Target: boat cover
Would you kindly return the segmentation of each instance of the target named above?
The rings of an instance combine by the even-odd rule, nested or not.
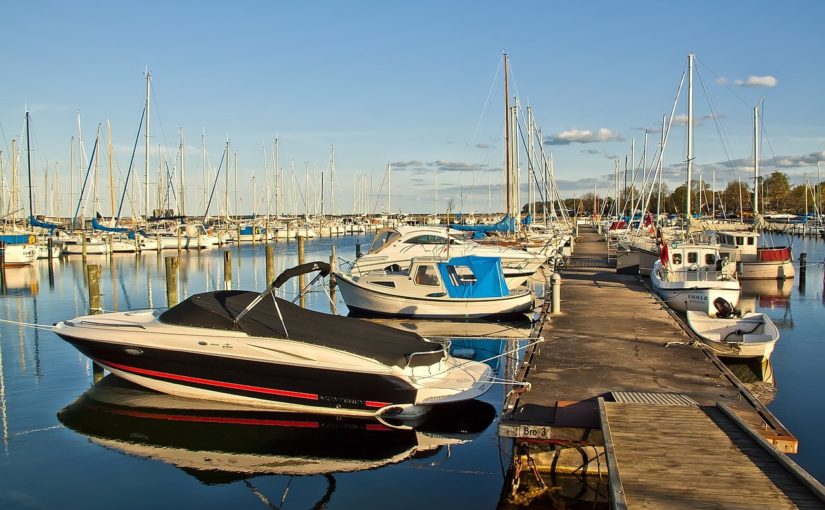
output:
[[[505,297],[510,294],[504,277],[500,257],[463,256],[450,258],[447,262],[438,263],[440,273],[449,297],[454,298],[486,298]],[[456,271],[456,266],[464,266],[470,269],[475,277],[475,280],[463,278]]]
[[[321,272],[322,277],[329,275],[331,269],[329,264],[321,261],[315,261],[302,264],[288,269],[279,274],[272,284],[275,288],[279,288],[290,279],[294,277],[318,271]]]
[[[232,331],[237,330],[256,337],[287,338],[343,351],[374,359],[388,366],[425,366],[436,362],[442,355],[442,345],[427,341],[417,334],[351,318],[326,314],[302,308],[281,298],[277,298],[277,310],[271,296],[263,299],[236,323],[234,318],[260,294],[247,291],[217,291],[193,295],[160,315],[159,320],[165,324]],[[278,308],[283,318],[283,325],[278,314]],[[413,353],[429,353],[422,355],[410,356]]]

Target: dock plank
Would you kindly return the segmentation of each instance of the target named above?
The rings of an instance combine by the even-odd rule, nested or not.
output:
[[[777,463],[773,457],[714,406],[667,406],[652,404],[624,404],[607,402],[605,407],[624,493],[630,508],[825,508],[822,501],[790,473]]]

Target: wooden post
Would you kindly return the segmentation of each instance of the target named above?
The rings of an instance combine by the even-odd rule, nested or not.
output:
[[[224,286],[225,290],[230,290],[232,285],[232,272],[231,255],[231,251],[228,250],[224,252]]]
[[[265,247],[265,253],[266,277],[267,285],[271,284],[274,280],[275,276],[274,271],[274,246],[267,244]]]
[[[109,234],[108,238],[109,256],[111,260],[114,256],[114,244],[113,235]]]
[[[89,303],[89,311],[90,315],[102,314],[100,286],[100,281],[101,265],[85,265],[88,285]],[[98,364],[93,362],[92,366],[93,370],[93,380],[96,384],[103,378],[104,374],[103,368]]]
[[[166,289],[167,301],[168,307],[174,307],[179,301],[178,291],[179,287],[178,283],[179,271],[179,261],[178,257],[165,257]]]
[[[329,262],[330,268],[329,287],[331,294],[334,293],[336,285],[335,275],[337,258],[336,255],[336,246],[332,244],[331,249],[331,253]]]
[[[84,266],[87,259],[87,242],[85,233],[81,233],[82,259]]]
[[[799,283],[799,287],[800,293],[804,293],[805,291],[807,263],[807,254],[808,253],[804,252],[800,254],[799,260],[800,266]]]
[[[297,236],[298,246],[298,264],[300,265],[304,263],[305,259],[305,253],[304,244],[305,240],[303,236]],[[299,292],[303,289],[306,283],[306,278],[304,274],[300,274],[299,277]],[[302,294],[299,300],[299,305],[304,309],[306,305],[305,296]]]
[[[0,292],[4,295],[6,294],[7,288],[5,269],[5,243],[0,240]]]
[[[51,236],[47,238],[47,252],[48,260],[52,261],[53,257],[53,239]]]
[[[182,248],[182,230],[179,225],[177,231],[177,250],[180,252]]]
[[[93,315],[102,313],[101,306],[100,281],[101,265],[87,265],[86,268],[88,287],[90,314]]]

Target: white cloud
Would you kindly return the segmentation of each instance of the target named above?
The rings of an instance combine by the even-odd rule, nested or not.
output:
[[[725,85],[728,83],[728,79],[725,77],[719,77],[714,80],[716,84],[721,85]]]
[[[745,87],[775,87],[778,83],[778,79],[774,77],[769,75],[765,76],[755,76],[751,75],[745,80],[738,79],[734,81],[735,85]]]
[[[567,130],[545,137],[544,143],[547,145],[568,145],[572,143],[592,143],[612,141],[624,141],[624,138],[618,133],[606,128],[600,128],[596,131],[586,130],[581,130],[575,128]]]

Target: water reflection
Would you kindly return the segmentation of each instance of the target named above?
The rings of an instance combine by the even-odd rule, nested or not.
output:
[[[411,426],[364,419],[250,411],[242,412],[230,405],[190,400],[147,391],[110,374],[60,412],[57,418],[67,427],[88,437],[94,443],[126,454],[172,464],[207,484],[227,483],[259,475],[317,475],[373,469],[410,459],[433,458],[446,448],[471,441],[489,427],[497,412],[492,405],[479,401],[471,401],[454,406],[435,407],[420,423]]]

